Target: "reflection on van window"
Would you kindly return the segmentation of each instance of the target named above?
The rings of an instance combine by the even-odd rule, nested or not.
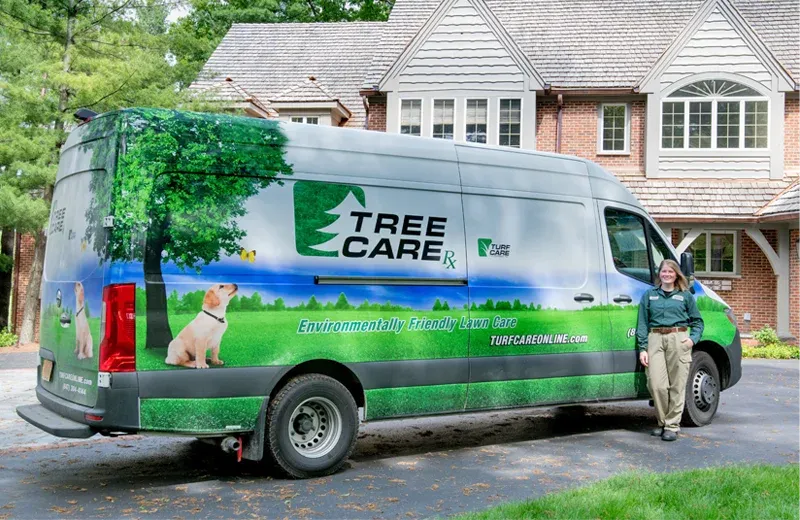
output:
[[[657,270],[663,260],[673,258],[668,248],[652,226],[648,225],[651,239],[651,243],[654,265],[654,269]]]
[[[647,283],[651,283],[652,279],[648,256],[644,225],[643,221],[638,217],[632,214],[608,208],[606,212],[606,220],[611,250],[615,266],[618,271]]]

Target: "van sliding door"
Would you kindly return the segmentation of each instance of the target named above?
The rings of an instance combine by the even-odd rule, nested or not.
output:
[[[609,397],[614,386],[608,359],[608,320],[593,203],[589,197],[559,196],[488,189],[465,188],[463,194],[469,272],[470,308],[470,381],[467,409],[480,409],[595,400]],[[566,175],[560,175],[562,182],[570,181]]]

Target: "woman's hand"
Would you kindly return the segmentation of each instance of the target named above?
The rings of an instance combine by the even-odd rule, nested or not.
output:
[[[643,366],[648,367],[649,365],[649,360],[648,355],[646,351],[644,351],[640,353],[639,358],[640,361]]]
[[[686,339],[682,340],[683,345],[688,343],[688,347],[691,348],[694,346],[694,342],[690,339],[692,338],[687,337]]]

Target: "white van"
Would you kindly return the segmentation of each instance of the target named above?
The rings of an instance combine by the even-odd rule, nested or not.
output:
[[[143,109],[107,113],[75,129],[64,146],[53,198],[43,281],[38,405],[19,407],[19,415],[47,432],[64,437],[156,432],[210,438],[247,459],[270,458],[293,477],[319,476],[337,471],[352,451],[360,421],[567,403],[649,398],[644,373],[634,350],[638,299],[652,284],[659,261],[676,255],[669,242],[629,191],[612,175],[588,160],[551,154],[398,135],[216,115]],[[705,324],[703,339],[694,347],[684,419],[691,425],[709,424],[716,411],[720,393],[741,378],[741,344],[732,312],[714,293],[695,281],[693,287]],[[680,258],[685,274],[693,276],[691,254]]]

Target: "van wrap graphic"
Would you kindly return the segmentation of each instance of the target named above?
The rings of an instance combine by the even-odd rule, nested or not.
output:
[[[599,300],[607,276],[586,260],[595,231],[582,220],[586,208],[578,204],[526,199],[505,200],[451,192],[294,180],[291,166],[304,149],[294,149],[279,122],[151,110],[125,112],[116,123],[126,139],[123,156],[95,153],[86,159],[117,167],[114,176],[91,173],[59,201],[85,200],[89,206],[79,210],[85,230],[73,225],[74,238],[70,242],[70,203],[62,226],[69,245],[75,247],[75,265],[57,266],[60,278],[47,280],[43,292],[42,346],[56,349],[58,361],[50,388],[69,386],[61,395],[86,404],[94,404],[103,285],[135,282],[136,332],[136,367],[138,371],[215,370],[259,366],[290,366],[312,360],[329,359],[339,363],[394,362],[478,358],[486,359],[551,354],[598,353],[599,359],[615,350],[634,350],[631,328],[636,326],[637,302],[647,284],[632,286],[629,278],[608,274],[608,294],[631,294],[633,305],[610,305]],[[473,383],[468,394],[469,364],[457,364],[450,384],[433,387],[375,388],[367,391],[368,418],[455,411],[475,408],[642,395],[641,373]],[[220,432],[234,425],[252,429],[262,397],[235,399],[142,400],[141,419],[143,429]],[[706,322],[705,338],[728,346],[736,331],[724,315],[725,306],[705,294],[698,283],[698,305]],[[79,279],[85,290],[84,316],[94,345],[94,358],[78,359],[76,315],[81,307],[74,288]],[[361,285],[316,283],[318,277],[415,280],[405,286],[380,282]],[[592,292],[594,301],[576,302],[575,293]],[[539,226],[520,225],[532,214],[543,220]],[[114,229],[103,229],[103,218],[113,215]],[[566,237],[562,247],[550,246],[559,237]]]

